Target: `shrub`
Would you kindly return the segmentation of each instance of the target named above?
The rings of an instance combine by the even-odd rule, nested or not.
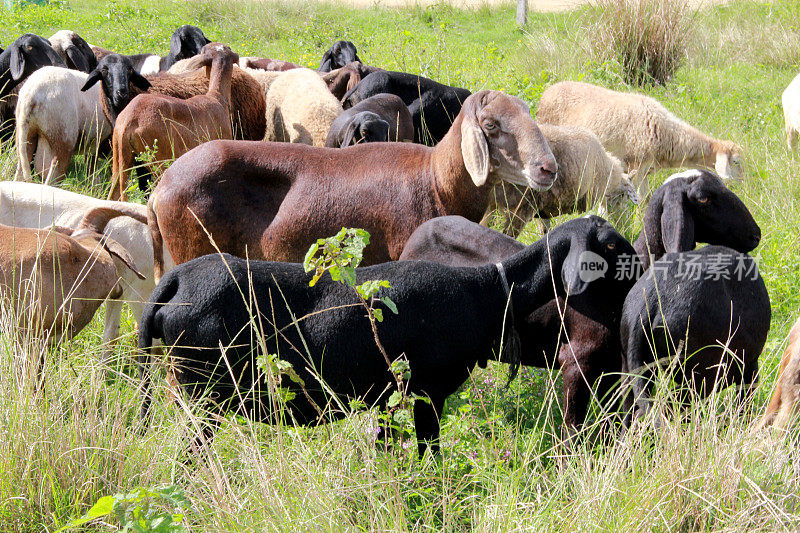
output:
[[[601,60],[619,63],[624,80],[631,85],[659,84],[663,85],[671,78],[686,55],[686,46],[693,23],[694,11],[686,9],[685,3],[674,0],[598,0],[599,15],[593,26],[593,46]]]

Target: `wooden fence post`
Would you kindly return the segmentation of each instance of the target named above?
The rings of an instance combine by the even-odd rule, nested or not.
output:
[[[527,0],[517,0],[516,22],[518,26],[522,27],[526,25],[527,21]]]

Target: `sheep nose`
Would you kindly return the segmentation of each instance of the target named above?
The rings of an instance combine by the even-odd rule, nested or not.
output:
[[[550,157],[541,160],[537,163],[537,167],[541,174],[551,181],[555,180],[558,169],[558,165],[554,158]]]

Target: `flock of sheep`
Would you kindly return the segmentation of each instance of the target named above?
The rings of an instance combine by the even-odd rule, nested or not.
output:
[[[143,379],[149,382],[148,353],[162,341],[176,363],[171,375],[192,398],[213,392],[220,410],[244,409],[268,421],[277,415],[262,406],[254,324],[258,324],[266,350],[291,364],[294,378],[282,382],[297,392],[286,408],[300,424],[320,421],[332,401],[356,398],[385,408],[396,381],[385,359],[406,358],[412,371],[406,391],[430,399],[415,404],[414,417],[420,449],[436,448],[444,400],[465,381],[475,365],[495,359],[517,366],[561,367],[564,377],[565,430],[579,431],[593,395],[607,403],[624,372],[626,424],[648,413],[656,361],[674,361],[674,379],[704,396],[727,385],[740,385],[742,402],[755,379],[772,318],[768,293],[750,253],[762,235],[747,207],[722,180],[741,177],[740,148],[732,141],[716,139],[683,122],[652,98],[566,80],[545,90],[533,120],[527,103],[498,91],[470,92],[415,75],[363,65],[350,41],[335,42],[315,71],[281,60],[239,56],[226,45],[210,42],[199,28],[183,25],[173,34],[168,55],[122,55],[88,44],[73,31],[60,31],[48,40],[26,33],[0,53],[0,112],[7,138],[14,133],[19,161],[15,181],[0,182],[0,266],[5,300],[30,314],[30,328],[52,339],[76,336],[105,300],[104,355],[108,355],[119,332],[122,302],[128,302],[138,323]],[[354,290],[325,276],[312,287],[301,263],[310,245],[344,227],[364,228],[371,237],[356,279],[390,281],[378,295],[393,300],[398,313],[385,312],[375,337]],[[110,199],[101,200],[55,188],[76,154],[108,154],[113,158]],[[788,424],[800,381],[800,321],[782,366],[781,384],[762,423]],[[641,235],[633,245],[600,216],[584,216],[550,229],[549,218],[597,205],[611,216],[638,202],[647,202]],[[546,236],[529,246],[478,223],[500,210],[514,238],[533,217],[541,220]],[[695,168],[675,175],[651,193],[647,178],[654,169],[675,167]],[[148,206],[125,202],[132,173],[149,196]],[[43,185],[28,182],[41,175]]]

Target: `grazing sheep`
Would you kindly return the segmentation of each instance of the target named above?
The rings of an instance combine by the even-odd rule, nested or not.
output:
[[[97,65],[97,59],[87,42],[75,32],[67,30],[62,30],[52,35],[48,40],[55,51],[59,54],[66,65],[69,69],[77,70],[88,73],[95,69]]]
[[[269,71],[283,71],[301,68],[301,66],[290,62],[280,60],[257,57],[244,57],[239,59],[239,66],[242,68],[248,68]]]
[[[309,69],[294,69],[282,73],[270,86],[266,98],[266,133],[263,140],[306,144],[323,147],[333,122],[343,110],[341,105],[328,89],[325,83],[317,73]]]
[[[354,44],[349,41],[337,41],[324,53],[321,62],[318,72],[328,72],[343,67],[352,62],[362,62],[357,55],[357,50]]]
[[[166,71],[178,61],[184,59],[198,55],[203,47],[211,42],[198,27],[190,25],[184,25],[177,28],[171,37],[169,53],[163,57],[151,54],[139,54],[123,56],[129,59],[135,71],[143,75],[151,75]],[[99,62],[105,57],[115,53],[97,46],[89,46]]]
[[[599,201],[601,212],[607,211],[617,216],[625,206],[626,199],[638,205],[639,199],[635,187],[624,173],[618,159],[606,152],[596,135],[586,128],[554,126],[540,123],[540,127],[558,163],[559,174],[552,188],[546,191],[534,192],[528,189],[502,183],[495,186],[489,208],[481,224],[487,224],[495,209],[504,213],[507,223],[504,229],[517,238],[527,223],[535,217],[540,219],[545,233],[549,227],[549,219],[563,214],[585,210]]]
[[[291,364],[303,385],[284,379],[282,384],[297,393],[287,404],[293,420],[306,425],[329,419],[321,414],[334,396],[345,405],[353,398],[385,408],[395,382],[377,345],[364,312],[353,289],[325,275],[312,287],[308,286],[312,275],[299,264],[246,260],[226,254],[210,254],[174,268],[162,279],[144,310],[138,346],[146,354],[155,339],[163,339],[175,361],[175,377],[194,399],[209,391],[222,411],[247,412],[265,421],[276,421],[276,413],[263,407],[269,400],[258,392],[263,379],[255,359],[262,351],[251,329],[252,322],[264,324],[264,349]],[[391,298],[400,312],[395,315],[384,311],[384,320],[377,324],[377,334],[390,360],[405,356],[410,366],[408,392],[430,399],[414,403],[414,418],[420,456],[429,445],[433,454],[438,451],[439,424],[446,398],[458,389],[476,364],[483,364],[504,346],[503,360],[516,365],[518,353],[508,340],[518,323],[507,316],[526,317],[551,299],[579,291],[584,283],[577,275],[581,253],[607,245],[597,233],[585,234],[589,220],[575,220],[555,228],[549,236],[495,265],[456,267],[421,261],[393,262],[355,269],[357,281],[388,280],[392,288],[381,289],[380,296]],[[144,384],[148,383],[146,357],[142,367]],[[306,317],[289,328],[295,317]],[[281,335],[272,335],[273,325]],[[225,347],[224,365],[220,347]]]
[[[344,147],[364,142],[412,142],[414,135],[413,123],[410,113],[401,99],[395,95],[381,94],[369,98],[343,112],[333,121],[325,143],[325,147]]]
[[[160,94],[185,99],[208,93],[209,83],[206,71],[196,70],[179,76],[163,73],[145,78],[137,73],[129,59],[115,54],[101,59],[97,68],[91,73],[84,88],[86,90],[96,83],[101,82],[101,101],[104,112],[111,123],[115,124],[118,115],[135,96],[145,91],[154,94]],[[232,73],[231,86],[231,113],[235,117],[233,130],[235,139],[262,140],[264,136],[266,103],[263,90],[258,81],[241,69],[235,68]],[[254,71],[268,75],[273,73]]]
[[[788,429],[794,415],[797,411],[797,407],[800,402],[800,317],[792,327],[788,339],[788,344],[782,356],[779,373],[774,392],[766,411],[759,423],[760,428],[771,426],[781,429]]]
[[[759,245],[761,231],[746,206],[727,188],[719,177],[706,170],[692,170],[672,176],[655,192],[646,212],[642,234],[633,245],[646,272],[626,296],[621,327],[624,372],[637,372],[633,382],[633,395],[626,400],[629,414],[635,403],[637,419],[647,412],[653,367],[641,368],[661,358],[676,359],[675,377],[705,397],[721,382],[725,386],[735,383],[750,385],[756,377],[759,357],[768,333],[771,313],[767,291],[754,260],[745,254]],[[698,241],[711,243],[700,250],[692,251]]]
[[[232,139],[230,99],[231,101],[231,78],[234,65],[238,60],[238,55],[225,45],[213,43],[204,47],[201,53],[209,80],[208,94],[195,96],[185,100],[158,94],[141,94],[135,97],[119,115],[114,128],[112,143],[113,154],[112,183],[109,200],[126,199],[127,186],[136,156],[150,150],[155,150],[154,160],[147,165],[151,172],[156,172],[158,167],[168,160],[178,157],[201,143],[215,139]],[[140,176],[139,185],[141,190],[147,190],[147,181]]]
[[[731,141],[714,139],[678,118],[653,98],[633,93],[624,93],[585,83],[567,81],[557,83],[545,90],[539,102],[536,116],[540,122],[557,125],[586,127],[596,134],[606,149],[622,161],[639,189],[640,196],[645,199],[649,192],[647,175],[651,170],[687,166],[699,166],[716,169],[717,173],[724,178],[740,178],[742,174],[740,159],[741,149]]]
[[[20,322],[18,332],[27,331],[43,335],[51,341],[63,338],[72,338],[84,328],[107,297],[118,298],[122,292],[119,282],[127,268],[141,277],[129,253],[118,243],[102,233],[111,218],[130,214],[128,210],[119,210],[102,207],[86,213],[77,230],[66,228],[32,229],[0,225],[0,294],[11,303]]]
[[[52,65],[65,67],[63,60],[44,38],[31,34],[24,34],[0,53],[0,140],[10,137],[13,133],[15,124],[14,117],[18,91],[15,89],[31,74],[42,67]]]
[[[789,150],[793,150],[797,147],[798,133],[800,130],[800,76],[798,74],[786,88],[782,94],[782,106],[784,115],[786,139]]]
[[[221,251],[243,257],[298,262],[318,236],[335,234],[343,227],[363,227],[373,236],[362,265],[397,259],[414,228],[437,215],[458,214],[477,222],[485,211],[492,185],[501,179],[544,189],[552,185],[558,167],[525,102],[497,91],[482,91],[469,98],[447,136],[435,148],[409,143],[371,143],[340,149],[319,148],[285,143],[211,141],[180,157],[164,174],[150,198],[148,215],[157,261],[164,243],[177,264],[215,251],[206,232],[210,233]]]
[[[587,216],[572,224],[584,227],[574,238],[585,239],[586,250],[598,255],[607,265],[606,272],[586,284],[585,290],[569,295],[567,299],[554,299],[525,316],[517,316],[517,329],[520,340],[520,364],[544,368],[560,367],[563,377],[563,417],[565,428],[570,432],[580,429],[585,420],[592,395],[592,387],[597,384],[597,399],[608,399],[608,391],[617,379],[607,375],[621,371],[619,330],[622,308],[626,295],[635,282],[636,276],[616,276],[623,268],[623,262],[636,254],[631,244],[614,230],[610,224],[599,217]],[[416,229],[409,239],[399,259],[432,261],[452,266],[475,266],[505,260],[526,247],[512,238],[457,216],[445,216],[429,220]]]
[[[134,320],[139,322],[144,304],[155,286],[153,271],[153,249],[149,229],[146,223],[146,205],[128,204],[103,200],[61,189],[33,183],[0,181],[0,224],[28,228],[45,228],[52,225],[77,230],[85,214],[96,208],[108,208],[125,212],[127,216],[111,219],[102,233],[126,249],[145,278],[140,278],[129,269],[122,269],[120,284],[123,293],[116,299],[110,299],[106,302],[105,319],[103,334],[103,359],[107,361],[113,349],[112,342],[118,338],[123,302],[130,306]],[[164,259],[167,271],[175,265],[168,254]]]
[[[32,74],[20,90],[16,112],[16,133],[18,158],[17,177],[28,181],[32,180],[31,165],[35,163],[35,172],[41,175],[46,185],[54,180],[58,181],[65,175],[72,157],[79,150],[84,154],[98,153],[101,143],[111,136],[112,128],[102,110],[99,87],[95,86],[87,92],[82,92],[81,88],[88,78],[88,74],[59,67],[45,67]]]
[[[704,397],[721,387],[740,385],[740,399],[745,399],[748,388],[757,380],[759,358],[769,332],[771,312],[769,295],[754,258],[722,246],[709,245],[698,250],[678,253],[668,253],[652,264],[649,273],[640,278],[628,294],[623,309],[621,332],[624,373],[632,373],[632,392],[626,400],[626,412],[633,408],[633,419],[642,418],[649,411],[655,366],[669,368],[677,382]]]
[[[444,85],[421,76],[399,72],[385,71],[381,70],[368,75],[342,98],[344,107],[348,108],[376,94],[386,93],[398,95],[407,106],[412,116],[415,130],[415,142],[423,144],[434,145],[442,139],[459,113],[463,103],[471,93],[465,89]]]

